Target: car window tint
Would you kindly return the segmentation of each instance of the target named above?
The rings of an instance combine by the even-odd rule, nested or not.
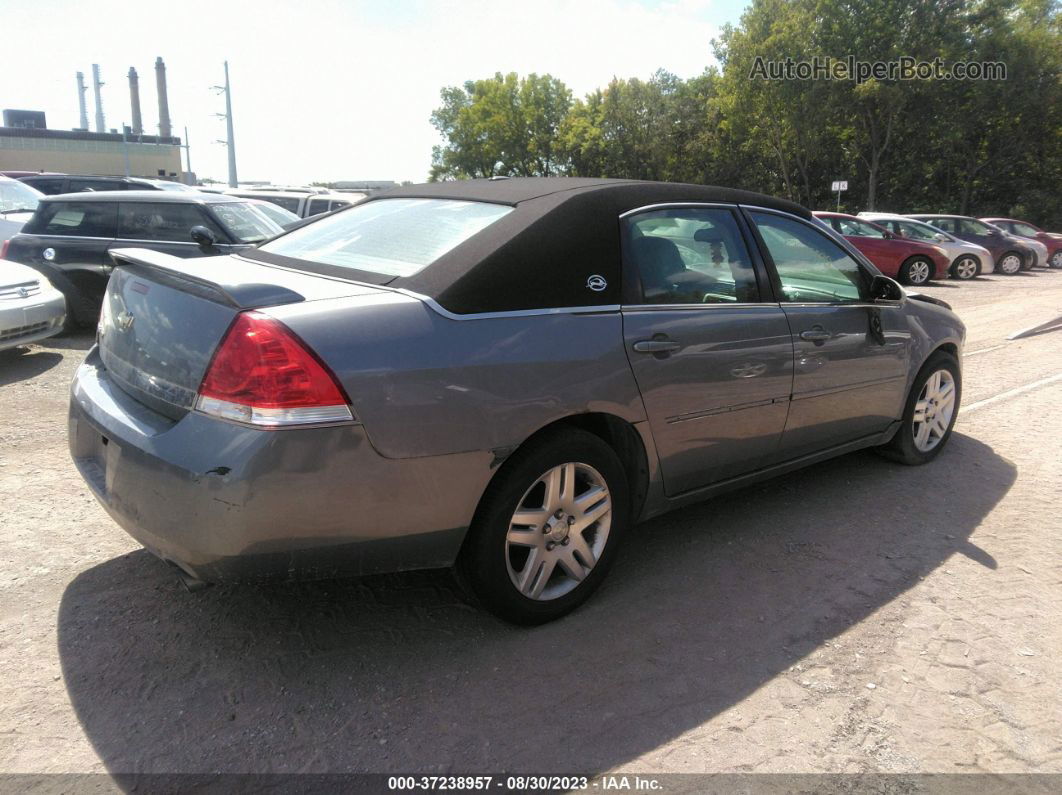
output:
[[[328,212],[329,208],[329,199],[315,199],[308,200],[306,217],[323,213]]]
[[[1026,236],[1034,237],[1038,234],[1038,230],[1030,225],[1018,222],[1011,223],[1011,230],[1016,232],[1021,235]]]
[[[759,299],[754,270],[733,213],[724,209],[679,208],[649,212],[630,218],[627,227],[627,260],[639,276],[643,304],[684,304],[754,302]]]
[[[924,222],[943,230],[952,233],[957,233],[958,229],[952,219],[944,218],[924,218]]]
[[[120,205],[119,237],[123,239],[182,242],[192,243],[190,231],[193,226],[200,225],[206,226],[220,236],[222,231],[199,210],[198,204],[125,202]]]
[[[219,203],[211,204],[211,211],[228,230],[232,237],[242,243],[258,243],[264,240],[275,236],[284,230],[282,226],[255,210],[251,204],[244,202]]]
[[[989,234],[992,230],[989,226],[980,222],[969,219],[957,219],[960,229],[963,234],[984,236]]]
[[[827,302],[864,300],[866,288],[866,278],[861,265],[838,245],[823,234],[798,221],[767,213],[752,212],[753,218],[777,271],[785,300],[796,302]]]
[[[927,227],[917,224],[905,222],[893,222],[892,232],[893,231],[909,239],[922,240],[935,240],[935,233]]]
[[[55,195],[64,192],[65,179],[57,179],[34,178],[35,179],[25,180],[26,183],[47,195]]]
[[[112,202],[61,202],[42,202],[35,216],[26,226],[23,231],[34,234],[114,238],[117,225],[117,204]]]
[[[257,198],[268,201],[294,213],[298,214],[299,210],[299,199],[295,197],[286,197],[266,194],[262,196],[254,196]]]
[[[100,180],[88,180],[70,179],[69,183],[68,192],[95,191],[93,192],[106,191],[128,190],[126,183],[120,181]]]

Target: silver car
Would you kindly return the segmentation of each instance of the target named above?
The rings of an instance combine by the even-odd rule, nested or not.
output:
[[[896,214],[866,211],[857,214],[904,237],[933,243],[946,251],[951,261],[949,273],[952,277],[961,280],[972,279],[979,275],[991,273],[994,269],[994,262],[991,252],[982,246],[962,240],[927,223]]]
[[[927,463],[944,449],[959,408],[964,325],[941,301],[907,294],[801,206],[753,193],[694,185],[560,178],[454,182],[397,187],[235,256],[188,260],[140,249],[116,250],[97,340],[72,385],[68,441],[76,466],[115,521],[192,583],[265,577],[319,577],[451,565],[479,602],[510,621],[536,624],[565,614],[588,597],[607,572],[623,537],[636,523],[677,507],[854,450],[872,447],[905,464]]]
[[[66,311],[64,296],[40,273],[24,265],[0,259],[0,350],[35,342],[57,334],[63,329]]]
[[[37,207],[39,199],[45,195],[30,186],[17,180],[0,175],[0,244],[17,234],[25,224],[32,216]]]

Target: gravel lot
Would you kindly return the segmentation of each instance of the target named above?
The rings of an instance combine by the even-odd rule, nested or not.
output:
[[[445,573],[417,573],[352,581],[185,591],[167,567],[136,546],[99,508],[67,458],[65,418],[68,382],[92,340],[82,335],[0,354],[0,772],[210,772],[214,771],[537,772],[1062,772],[1062,687],[1056,672],[1062,644],[1062,447],[1062,331],[1006,342],[1008,334],[1062,316],[1062,272],[1041,272],[926,288],[954,305],[969,327],[963,411],[948,450],[928,468],[903,468],[868,453],[855,454],[652,521],[638,528],[602,590],[584,609],[553,625],[531,630],[510,627],[462,603]]]

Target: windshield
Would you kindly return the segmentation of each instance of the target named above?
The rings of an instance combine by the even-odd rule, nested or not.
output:
[[[0,179],[0,212],[23,211],[31,212],[37,209],[39,198],[44,194],[21,182],[14,180]]]
[[[222,203],[211,203],[210,208],[213,213],[237,240],[243,243],[258,243],[275,236],[283,231],[282,227],[254,209],[249,203],[242,202]]]
[[[253,203],[252,206],[258,211],[264,214],[273,221],[282,226],[299,220],[299,216],[279,206],[264,200]]]
[[[159,180],[152,184],[162,190],[171,191],[195,191],[195,188],[179,183],[171,182],[163,180]]]
[[[512,207],[490,203],[434,199],[381,199],[364,203],[295,230],[261,247],[262,251],[324,264],[400,277],[411,276],[511,211]]]

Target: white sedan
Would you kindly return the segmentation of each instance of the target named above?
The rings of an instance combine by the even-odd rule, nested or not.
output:
[[[65,298],[41,273],[29,267],[0,258],[0,350],[35,342],[54,335],[63,330],[66,312]]]

